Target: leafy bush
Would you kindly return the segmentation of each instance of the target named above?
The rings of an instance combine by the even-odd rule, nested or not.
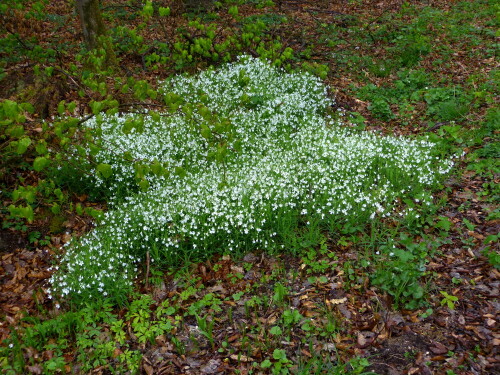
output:
[[[363,223],[380,216],[390,216],[401,198],[415,196],[425,188],[437,184],[440,174],[448,173],[451,163],[435,160],[432,143],[352,131],[339,126],[328,114],[329,101],[325,88],[318,79],[307,73],[286,74],[257,59],[242,57],[235,63],[191,77],[177,76],[164,83],[165,97],[173,112],[169,114],[151,114],[141,118],[136,115],[110,116],[87,122],[87,127],[94,129],[100,149],[84,148],[96,164],[86,164],[94,178],[85,180],[111,193],[112,209],[92,232],[70,246],[61,260],[61,268],[52,278],[52,294],[86,299],[104,293],[117,298],[130,288],[134,262],[141,260],[148,251],[154,261],[172,264],[218,252],[242,252],[253,249],[281,249],[285,239],[293,235],[296,228],[332,228],[343,222]],[[84,166],[86,158],[75,160]],[[137,189],[134,180],[139,181],[142,190]],[[139,166],[129,160],[140,161]]]

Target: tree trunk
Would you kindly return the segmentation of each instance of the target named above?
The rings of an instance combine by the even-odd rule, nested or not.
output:
[[[206,11],[210,6],[213,2],[213,0],[181,0],[182,4],[184,8],[184,11],[189,12],[200,13]]]
[[[82,27],[84,41],[88,49],[93,49],[97,47],[99,37],[105,35],[105,26],[103,22],[99,6],[99,0],[76,0],[76,6]]]

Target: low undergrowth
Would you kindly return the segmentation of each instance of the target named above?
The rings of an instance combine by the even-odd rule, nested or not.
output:
[[[323,230],[332,233],[346,223],[362,223],[395,215],[417,215],[404,201],[419,202],[418,206],[433,203],[429,190],[438,186],[441,176],[450,170],[451,162],[438,160],[431,142],[380,136],[367,132],[357,132],[344,128],[329,115],[326,89],[314,76],[304,73],[286,74],[258,60],[244,57],[236,63],[192,77],[176,77],[165,83],[166,99],[177,98],[176,112],[172,114],[103,117],[86,124],[97,134],[95,143],[80,148],[81,154],[92,157],[96,166],[83,181],[105,190],[113,206],[92,232],[69,246],[52,281],[52,295],[59,297],[69,297],[74,301],[85,301],[102,294],[123,302],[133,277],[133,263],[145,259],[148,253],[154,263],[173,265],[204,258],[213,253],[241,254],[258,249],[291,251],[290,242],[298,230],[319,234]],[[133,165],[129,160],[141,160],[141,169]],[[85,161],[76,157],[75,164],[81,167]],[[135,189],[134,179],[138,180],[141,191]],[[95,152],[96,144],[107,146]]]

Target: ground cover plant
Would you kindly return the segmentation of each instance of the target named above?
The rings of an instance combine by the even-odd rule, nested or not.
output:
[[[342,128],[327,115],[328,100],[325,87],[312,75],[305,73],[286,74],[257,59],[242,57],[237,63],[191,77],[175,77],[166,84],[168,95],[175,95],[185,102],[181,114],[155,120],[151,117],[124,116],[106,117],[87,125],[98,130],[99,142],[107,146],[95,155],[97,169],[90,171],[92,181],[107,191],[113,201],[132,187],[122,186],[133,181],[136,174],[132,163],[119,159],[122,149],[133,159],[166,167],[166,173],[145,175],[143,191],[120,198],[125,202],[114,204],[96,229],[66,252],[59,272],[53,276],[53,294],[88,299],[101,294],[123,300],[127,297],[121,290],[131,286],[130,262],[144,259],[148,251],[153,261],[173,265],[217,252],[241,254],[248,250],[284,248],[299,226],[304,225],[312,231],[334,230],[347,222],[362,224],[376,216],[385,217],[407,209],[396,203],[405,199],[420,200],[427,205],[431,204],[430,189],[439,183],[440,176],[450,171],[451,163],[438,159],[431,143],[350,131]],[[130,122],[140,122],[140,129],[126,127]]]
[[[498,128],[498,6],[491,0],[416,3],[355,1],[346,2],[232,1],[110,1],[101,5],[106,30],[96,50],[83,48],[80,25],[70,2],[6,0],[0,4],[0,184],[2,227],[0,234],[0,365],[4,373],[287,374],[415,374],[486,374],[498,372]]]

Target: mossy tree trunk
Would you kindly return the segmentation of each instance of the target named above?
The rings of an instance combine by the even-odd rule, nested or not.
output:
[[[202,12],[209,8],[212,4],[214,0],[181,0],[182,4],[184,8],[184,11],[191,12],[196,12],[194,13]]]
[[[82,27],[84,41],[88,49],[94,49],[98,47],[99,37],[104,36],[106,32],[104,23],[101,14],[99,4],[99,0],[76,0],[76,6]]]
[[[82,30],[86,47],[90,50],[101,48],[105,51],[107,68],[115,69],[118,65],[115,53],[111,42],[109,38],[105,38],[106,34],[106,28],[101,14],[100,5],[100,0],[76,0],[76,6],[82,27]]]

